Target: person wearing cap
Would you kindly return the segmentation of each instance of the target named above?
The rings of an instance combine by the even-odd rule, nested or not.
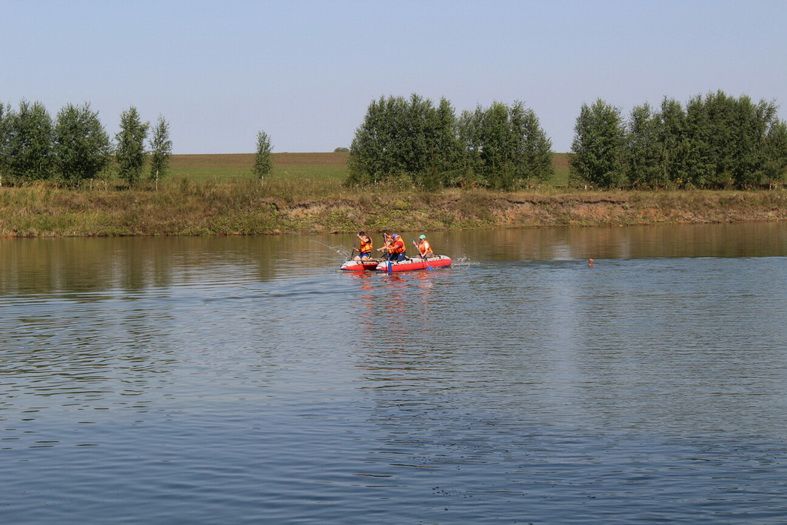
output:
[[[426,234],[421,234],[419,237],[419,242],[412,241],[418,250],[420,256],[425,259],[430,257],[434,257],[434,254],[432,250],[429,242],[426,238]]]
[[[398,234],[395,233],[391,235],[391,241],[388,245],[387,250],[388,251],[387,256],[388,260],[393,261],[402,261],[406,259],[406,247],[405,243]]]

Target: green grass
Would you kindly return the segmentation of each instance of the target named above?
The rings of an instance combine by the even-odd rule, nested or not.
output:
[[[552,161],[554,172],[551,182],[552,185],[556,187],[568,187],[570,167],[569,166],[571,154],[567,153],[553,153],[553,159]]]
[[[321,187],[326,188],[332,186],[338,188],[348,175],[347,162],[348,153],[274,153],[272,157],[273,163],[273,172],[268,180],[275,181],[319,182]],[[235,179],[245,179],[252,178],[252,167],[254,163],[254,154],[201,154],[197,155],[172,155],[170,177],[175,178],[183,177],[195,181],[212,181],[217,182]],[[567,187],[569,172],[569,154],[556,152],[553,156],[554,175],[549,185],[556,187]]]
[[[618,191],[596,192],[568,188],[569,154],[554,154],[555,176],[550,183],[510,192],[473,188],[426,191],[398,181],[360,189],[345,187],[347,153],[278,154],[273,155],[274,172],[260,183],[251,175],[252,154],[216,155],[174,155],[171,175],[160,182],[157,189],[148,181],[131,188],[115,179],[92,181],[79,189],[66,188],[49,181],[0,189],[0,237],[155,235],[230,235],[273,234],[289,232],[324,232],[381,231],[395,227],[403,230],[465,228],[488,226],[598,225],[712,222],[787,221],[787,190],[744,192],[716,191]]]
[[[255,154],[201,154],[199,155],[173,155],[171,159],[171,171],[170,176],[174,178],[185,177],[195,181],[212,181],[216,182],[237,179],[253,179],[252,170]],[[298,180],[308,179],[313,180],[332,181],[339,185],[347,177],[347,153],[275,153],[272,156],[273,170],[269,179]]]

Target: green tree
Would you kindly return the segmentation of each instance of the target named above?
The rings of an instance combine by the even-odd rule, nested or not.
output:
[[[395,158],[398,147],[394,136],[396,127],[395,118],[398,108],[404,101],[400,98],[396,99],[392,97],[386,98],[382,97],[378,100],[373,100],[369,106],[363,122],[356,132],[350,148],[348,163],[349,172],[348,183],[361,185],[380,182],[400,169]]]
[[[474,111],[463,111],[458,120],[458,135],[462,148],[462,162],[463,180],[466,185],[473,185],[477,183],[485,184],[486,178],[483,155],[484,145],[484,111],[479,104]]]
[[[87,103],[82,106],[68,104],[58,113],[54,130],[54,154],[57,171],[63,180],[71,184],[76,184],[85,179],[93,179],[108,163],[111,153],[110,140],[98,117],[98,113],[91,110]]]
[[[761,101],[755,104],[748,96],[741,96],[735,103],[734,121],[735,125],[734,132],[737,137],[733,142],[732,158],[730,169],[735,185],[741,188],[754,188],[766,181],[767,177],[766,171],[770,153],[768,141],[769,133],[778,122],[776,105],[772,102]]]
[[[486,111],[482,111],[481,132],[481,157],[483,161],[482,173],[484,178],[490,186],[502,189],[512,189],[515,177],[516,160],[513,155],[515,148],[509,122],[509,109],[504,103],[494,102]]]
[[[437,107],[429,100],[414,94],[407,99],[400,97],[383,97],[370,103],[362,125],[357,129],[351,147],[348,162],[350,175],[347,181],[350,185],[375,183],[394,177],[403,176],[421,186],[428,187],[452,183],[458,179],[459,164],[461,157],[458,139],[455,113],[451,105],[446,99],[442,99]]]
[[[775,120],[771,125],[766,136],[764,147],[765,153],[765,161],[763,169],[765,181],[773,188],[777,185],[784,184],[787,173],[787,122]]]
[[[152,131],[152,136],[149,143],[151,159],[150,168],[150,177],[155,183],[157,190],[159,180],[167,175],[168,171],[170,157],[172,152],[172,142],[169,137],[169,123],[165,120],[163,116],[159,116],[158,120]]]
[[[399,147],[400,161],[402,165],[402,171],[411,175],[414,179],[423,174],[432,162],[430,143],[435,130],[434,121],[429,117],[433,116],[434,109],[432,102],[413,93],[405,105],[403,114],[399,115],[402,119],[398,136],[400,143]]]
[[[664,170],[663,151],[661,140],[663,134],[661,130],[661,120],[658,114],[654,114],[648,104],[644,104],[633,109],[629,122],[625,145],[626,149],[626,171],[629,183],[635,187],[655,188],[667,186],[669,181]]]
[[[447,99],[441,98],[439,105],[435,110],[430,112],[431,123],[429,127],[431,134],[428,140],[429,146],[429,160],[427,172],[424,177],[424,186],[428,188],[439,186],[456,186],[461,182],[462,174],[461,166],[462,148],[458,134],[458,124],[454,108]]]
[[[571,162],[572,174],[590,184],[600,188],[612,188],[621,186],[625,181],[623,167],[625,132],[618,109],[599,99],[591,106],[584,104],[577,119],[572,147],[573,156]]]
[[[149,124],[142,121],[136,108],[133,106],[121,114],[120,130],[115,137],[117,143],[116,152],[116,157],[119,175],[131,186],[135,185],[140,179],[145,161],[145,141]]]
[[[259,131],[257,135],[257,141],[255,161],[253,171],[261,183],[263,181],[264,177],[270,174],[272,170],[272,160],[271,156],[272,148],[270,138],[267,133],[263,131]]]
[[[8,144],[10,137],[10,123],[12,115],[11,108],[7,105],[0,102],[0,186],[2,186],[5,177],[7,177],[9,165],[8,148]]]
[[[690,99],[686,106],[686,133],[687,139],[686,164],[687,184],[691,187],[696,187],[700,188],[709,187],[715,176],[716,168],[711,149],[711,127],[707,109],[701,97],[697,96]]]
[[[677,187],[683,187],[689,180],[687,160],[690,148],[690,142],[688,138],[686,115],[682,105],[677,100],[665,98],[662,102],[661,111],[658,115],[659,123],[659,132],[658,143],[662,150],[660,154],[661,164],[661,172],[659,179]]]
[[[692,178],[698,187],[728,187],[734,184],[733,168],[735,154],[732,150],[736,139],[735,112],[735,102],[724,93],[720,91],[701,97],[696,97],[691,100],[687,108],[687,115],[690,126],[690,135],[693,146],[692,165],[694,169]]]
[[[516,146],[514,154],[517,166],[516,177],[521,180],[535,179],[543,182],[547,180],[553,175],[551,141],[541,127],[538,118],[533,110],[525,107],[522,102],[516,102],[509,111],[509,116],[512,128],[513,141]]]
[[[551,142],[541,128],[537,117],[532,109],[528,109],[520,102],[516,102],[511,106],[495,101],[487,110],[479,106],[473,112],[465,111],[459,119],[459,136],[464,148],[464,163],[466,171],[485,185],[505,189],[511,189],[525,181],[532,180],[546,180],[552,175],[551,154]]]
[[[715,188],[731,187],[750,188],[761,184],[767,177],[769,154],[767,146],[769,130],[777,123],[777,109],[774,103],[762,101],[755,104],[747,95],[736,98],[728,96],[722,90],[707,95],[694,97],[687,103],[685,139],[686,147],[685,163],[688,182],[694,187]]]
[[[11,178],[18,180],[41,180],[51,178],[53,171],[53,131],[51,118],[45,107],[39,101],[31,104],[26,101],[21,101],[17,112],[10,113],[7,123],[7,153],[8,171]]]
[[[455,186],[461,182],[462,174],[460,167],[462,151],[457,132],[457,125],[456,114],[452,105],[447,99],[441,97],[439,105],[435,108],[429,105],[425,113],[421,133],[423,144],[423,150],[419,153],[423,156],[418,169],[413,175],[415,182],[426,189],[433,189],[443,186]]]

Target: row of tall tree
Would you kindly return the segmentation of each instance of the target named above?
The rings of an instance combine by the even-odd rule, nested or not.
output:
[[[719,91],[690,99],[685,106],[673,99],[665,99],[658,110],[646,104],[636,107],[625,121],[619,109],[599,99],[593,105],[583,105],[576,123],[571,169],[573,180],[597,188],[633,187],[638,188],[747,188],[783,182],[787,168],[787,124],[778,118],[775,102],[753,102],[747,95],[736,98]],[[357,130],[349,152],[349,184],[367,184],[402,178],[426,188],[469,185],[506,189],[548,179],[552,175],[551,144],[533,110],[518,102],[508,105],[499,102],[457,115],[451,103],[443,98],[436,104],[415,94],[408,97],[383,97],[371,103],[361,126]],[[91,105],[65,105],[53,120],[42,103],[22,101],[16,110],[0,102],[0,183],[55,179],[73,185],[98,176],[111,165],[131,186],[146,177],[156,182],[167,173],[172,147],[168,122],[161,116],[152,129],[133,106],[121,114],[120,129],[112,142]],[[271,171],[269,136],[259,132],[254,171],[260,179]]]
[[[81,105],[68,104],[59,111],[53,120],[42,103],[22,101],[15,111],[10,105],[0,103],[0,182],[18,183],[39,180],[57,180],[70,185],[77,185],[82,181],[96,178],[115,161],[118,176],[133,186],[143,178],[146,159],[150,159],[147,177],[156,183],[167,173],[172,146],[169,136],[169,123],[160,116],[149,137],[150,124],[142,120],[136,108],[132,107],[122,113],[119,131],[112,142],[99,119],[98,112],[93,110],[88,103]]]
[[[348,184],[355,185],[376,183],[403,176],[424,187],[457,186],[469,183],[489,187],[509,189],[528,181],[548,179],[552,175],[551,154],[551,143],[542,129],[534,112],[518,102],[510,106],[497,102],[486,108],[478,107],[473,111],[465,111],[458,118],[451,103],[443,97],[436,106],[432,101],[413,94],[407,99],[400,97],[383,97],[371,103],[362,124],[357,130],[350,149]]]
[[[599,188],[631,187],[638,188],[750,188],[783,182],[787,167],[787,124],[778,118],[776,105],[772,102],[761,101],[755,104],[747,95],[736,98],[719,91],[690,99],[685,106],[673,99],[665,99],[658,110],[646,104],[635,107],[627,121],[623,119],[619,110],[601,99],[590,105],[583,105],[577,121],[572,149],[572,175],[580,182]]]

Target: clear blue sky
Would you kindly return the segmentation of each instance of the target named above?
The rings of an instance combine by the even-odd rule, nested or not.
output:
[[[521,100],[536,111],[557,152],[569,150],[580,105],[600,97],[628,113],[634,105],[647,101],[658,105],[664,95],[685,101],[693,95],[719,89],[787,105],[787,0],[480,1],[443,0],[353,1],[239,1],[0,0],[0,100],[16,105],[20,99],[41,100],[54,115],[64,103],[90,101],[111,134],[116,132],[120,112],[132,104],[151,122],[161,113],[171,122],[174,147],[177,153],[253,152],[257,129],[270,133],[275,151],[327,151],[349,145],[370,101],[382,95],[407,95],[414,92],[433,99],[446,96],[459,111],[492,102]]]

